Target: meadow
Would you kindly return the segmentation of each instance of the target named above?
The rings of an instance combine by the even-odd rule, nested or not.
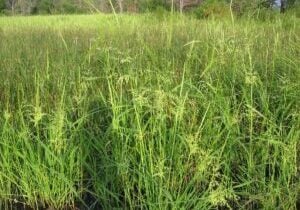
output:
[[[300,50],[300,19],[291,15],[274,16],[271,20],[235,19],[217,19],[199,20],[189,16],[157,14],[129,15],[98,15],[74,15],[19,17],[0,17],[0,209],[162,209],[297,209],[300,205]]]

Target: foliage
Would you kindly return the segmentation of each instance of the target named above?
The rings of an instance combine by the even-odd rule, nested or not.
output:
[[[251,1],[245,0],[233,0],[233,2],[232,6],[233,10],[237,16],[248,15],[254,15],[260,8],[267,7],[271,7],[268,5],[270,5],[269,1],[261,0],[255,0]]]
[[[54,9],[54,5],[53,2],[46,0],[41,0],[39,1],[38,2],[36,7],[36,11],[35,9],[34,13],[46,14],[50,14],[52,13]]]
[[[192,11],[195,17],[199,19],[213,17],[217,17],[224,18],[230,16],[230,8],[229,4],[224,1],[212,0],[207,0],[199,6],[193,10]]]
[[[3,11],[4,10],[6,5],[5,4],[5,0],[0,0],[0,14],[2,10]]]
[[[291,6],[290,7],[290,12],[291,14],[295,14],[296,17],[300,18],[300,2],[298,2],[300,1],[296,2]]]
[[[161,20],[162,20],[169,17],[170,15],[169,11],[166,10],[165,7],[157,7],[153,12],[152,10],[152,14],[157,18]]]
[[[142,12],[149,11],[162,10],[160,11],[168,9],[170,6],[171,5],[167,4],[167,1],[163,0],[143,0],[139,2],[139,10]]]
[[[21,15],[35,14],[72,13],[88,13],[92,11],[111,12],[113,6],[115,11],[120,12],[147,12],[164,9],[165,10],[171,10],[171,0],[113,0],[109,1],[105,0],[0,0],[0,12],[8,14],[23,14]],[[194,13],[197,18],[203,18],[211,16],[226,16],[228,13],[228,8],[231,1],[229,0],[203,0],[199,7],[197,8],[197,4],[193,4],[194,10],[193,8]],[[245,0],[233,0],[233,10],[237,16],[248,15],[252,15],[261,9],[270,8],[273,3],[273,0],[255,0],[251,1]],[[295,0],[287,0],[287,9],[293,9],[296,2]],[[179,0],[174,0],[174,4],[178,7],[180,6]]]

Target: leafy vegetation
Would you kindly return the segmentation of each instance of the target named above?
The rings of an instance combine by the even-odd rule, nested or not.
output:
[[[139,15],[103,15],[12,17],[0,17],[0,195],[1,209],[21,207],[63,209],[211,209],[221,208],[244,209],[296,209],[299,204],[299,183],[300,93],[300,59],[299,19],[293,15],[277,16],[271,21],[258,21],[250,19],[240,19],[233,22],[231,18],[200,20],[185,16],[164,14],[156,17],[149,14]]]
[[[121,13],[126,12],[141,12],[141,13],[163,9],[166,10],[171,10],[175,9],[180,11],[200,7],[199,10],[203,7],[205,8],[204,16],[213,12],[223,12],[227,10],[224,7],[228,8],[232,6],[237,14],[242,15],[250,11],[254,11],[261,7],[270,9],[277,4],[283,4],[283,9],[290,9],[295,7],[296,1],[294,0],[238,0],[162,0],[0,0],[0,14],[3,13],[7,15],[11,15],[20,14],[24,15],[37,14],[67,14],[82,13],[109,12],[117,12]]]

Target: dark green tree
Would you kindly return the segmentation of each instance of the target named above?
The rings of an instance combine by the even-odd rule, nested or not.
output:
[[[5,0],[0,0],[0,13],[2,13],[4,11],[5,7]]]
[[[47,14],[51,14],[53,12],[54,8],[54,6],[53,1],[49,0],[39,0],[37,3],[36,8],[36,12],[38,13]]]

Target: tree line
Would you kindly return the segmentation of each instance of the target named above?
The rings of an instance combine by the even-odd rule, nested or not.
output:
[[[296,0],[0,0],[0,13],[5,14],[11,15],[18,14],[24,15],[35,14],[57,14],[76,13],[103,12],[110,12],[114,11],[119,12],[139,12],[152,11],[157,9],[161,9],[170,10],[174,8],[182,11],[183,9],[192,7],[200,5],[205,2],[205,3],[209,2],[213,3],[220,2],[229,4],[234,3],[237,5],[243,5],[252,4],[260,5],[262,4],[270,6],[280,3],[281,5],[281,10],[284,12],[288,5],[292,5]]]
[[[113,10],[119,12],[127,11],[130,12],[134,12],[150,10],[160,6],[165,7],[168,0],[0,0],[0,13],[11,14],[51,14],[70,13],[74,13],[101,12],[112,12]]]

